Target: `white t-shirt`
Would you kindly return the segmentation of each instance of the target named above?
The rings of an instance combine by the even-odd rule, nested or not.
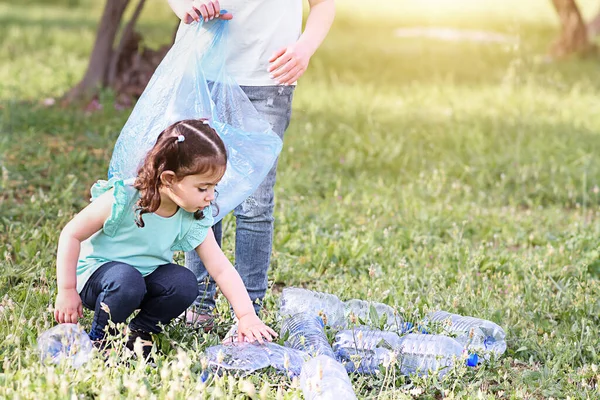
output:
[[[219,6],[232,14],[234,18],[229,22],[229,46],[227,60],[227,70],[236,80],[239,85],[246,86],[265,86],[278,85],[275,81],[270,78],[267,69],[269,65],[268,60],[275,51],[295,43],[301,34],[302,26],[302,0],[221,0]]]

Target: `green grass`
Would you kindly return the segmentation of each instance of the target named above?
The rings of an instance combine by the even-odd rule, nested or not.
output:
[[[280,286],[302,286],[336,294],[343,299],[360,298],[387,302],[409,317],[435,307],[493,320],[507,330],[508,350],[504,356],[474,370],[460,370],[444,381],[399,378],[392,368],[380,377],[353,377],[359,398],[504,398],[509,399],[598,398],[600,352],[600,168],[599,59],[573,59],[554,64],[543,59],[558,29],[549,0],[494,2],[428,0],[423,2],[383,1],[374,9],[357,0],[339,1],[335,26],[300,83],[294,99],[293,121],[287,133],[278,173],[275,244],[266,320],[274,325]],[[293,399],[302,395],[296,383],[268,371],[243,378],[227,376],[199,384],[203,348],[216,342],[230,324],[225,299],[219,299],[220,320],[217,331],[200,337],[174,324],[162,335],[158,370],[118,363],[107,368],[99,357],[77,371],[39,364],[34,348],[37,335],[52,325],[51,307],[56,292],[54,255],[60,228],[86,203],[92,182],[105,176],[112,147],[130,111],[115,111],[110,93],[102,94],[103,109],[90,115],[78,108],[43,107],[41,99],[60,96],[83,75],[103,2],[81,1],[77,8],[66,1],[31,5],[0,4],[0,298],[0,398],[45,398],[99,397],[150,398],[233,397],[256,390],[256,397]],[[394,38],[394,29],[422,25],[492,30],[521,37],[518,45],[447,42],[421,38]],[[176,24],[162,1],[153,0],[148,5],[139,26],[151,45],[167,43]],[[225,251],[233,258],[233,220],[226,219]],[[597,11],[595,1],[580,2],[587,17]],[[87,313],[83,325],[88,328],[92,317]]]

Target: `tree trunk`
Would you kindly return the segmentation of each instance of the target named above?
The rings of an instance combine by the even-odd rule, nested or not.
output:
[[[587,27],[588,33],[588,37],[591,39],[595,38],[599,33],[600,35],[600,10],[599,10],[595,17],[590,22]]]
[[[552,0],[554,6],[558,14],[561,25],[561,35],[552,47],[551,52],[554,57],[561,58],[571,54],[587,54],[591,52],[594,47],[589,41],[586,26],[577,5],[574,0]]]
[[[134,31],[135,25],[140,15],[146,0],[139,0],[133,15],[124,30],[116,50],[114,51],[110,60],[110,63],[106,81],[106,85],[112,86],[115,84],[117,75],[117,67],[122,54],[127,44],[134,40]]]
[[[113,45],[125,10],[130,0],[107,0],[104,10],[97,32],[96,38],[86,73],[83,78],[66,96],[66,101],[71,101],[75,99],[88,97],[99,87],[105,85],[113,51]]]

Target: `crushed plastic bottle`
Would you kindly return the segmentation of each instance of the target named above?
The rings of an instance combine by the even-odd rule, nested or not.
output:
[[[82,327],[76,324],[65,323],[56,326],[42,333],[37,340],[37,348],[42,362],[49,360],[53,363],[58,364],[63,360],[67,360],[76,368],[80,367],[89,360],[93,347],[92,343],[88,335]]]
[[[321,355],[310,360],[304,364],[300,376],[300,384],[305,400],[352,400],[356,398],[351,382],[345,369],[340,363],[329,357]]]
[[[484,348],[485,351],[494,353],[499,356],[506,351],[505,331],[499,326],[490,321],[468,316],[463,316],[443,311],[437,311],[427,315],[426,322],[447,322],[444,326],[447,332],[458,334],[458,340],[467,346],[472,343],[473,348]]]
[[[344,303],[336,296],[331,294],[316,292],[300,288],[290,287],[284,289],[281,296],[279,313],[282,317],[291,316],[301,313],[308,313],[320,317],[323,322],[323,324],[337,329],[341,329],[345,327],[346,323],[344,315]]]
[[[299,376],[301,371],[302,366],[310,357],[306,352],[288,347],[285,347],[268,341],[265,345],[259,346],[264,348],[268,355],[270,361],[270,365],[279,372],[285,374],[289,377]]]
[[[307,353],[295,349],[284,347],[275,343],[269,342],[264,344],[244,342],[242,343],[235,342],[230,344],[212,346],[206,349],[205,354],[207,358],[210,369],[214,371],[220,368],[228,370],[239,370],[249,373],[270,366],[274,368],[279,372],[291,377],[299,375],[303,364],[309,357]]]
[[[284,318],[281,329],[280,336],[286,339],[285,346],[306,352],[311,356],[324,355],[331,358],[335,358],[333,351],[328,341],[321,318],[310,313],[300,313]]]
[[[369,329],[369,327],[358,327],[353,329],[338,332],[333,343],[333,349],[337,360],[342,363],[348,373],[356,372],[364,374],[373,374],[379,372],[379,365],[388,363],[392,358],[394,350],[400,347],[401,339],[397,334],[393,332]]]
[[[385,304],[376,302],[372,302],[356,299],[352,299],[345,302],[345,315],[346,319],[351,321],[353,319],[352,315],[363,321],[365,325],[367,325],[377,329],[381,328],[380,322],[383,318],[383,329],[399,332],[403,331],[403,319],[395,312],[393,308]]]
[[[467,366],[473,367],[477,365],[478,359],[477,354],[467,354],[463,346],[454,339],[450,337],[442,335],[418,334],[412,333],[402,337],[399,346],[394,350],[398,350],[398,360],[401,373],[407,375],[413,374],[426,375],[431,371],[435,371],[441,379],[454,364],[455,360],[465,360]]]
[[[361,350],[372,350],[378,347],[382,347],[392,349],[399,346],[401,338],[400,336],[393,332],[377,330],[367,327],[362,326],[351,329],[339,331],[336,335],[333,347],[346,348],[353,348]]]
[[[224,369],[229,370],[237,370],[249,373],[270,366],[270,361],[267,352],[259,346],[245,342],[236,342],[232,344],[212,346],[205,350],[205,356],[207,357],[210,370]]]
[[[381,365],[386,366],[395,358],[398,363],[402,374],[408,375],[416,373],[422,375],[427,374],[430,370],[437,372],[439,377],[443,377],[454,363],[455,358],[462,359],[466,355],[464,347],[451,337],[440,335],[410,334],[400,337],[392,332],[362,329],[341,331],[337,334],[333,347],[336,356],[348,373],[374,374],[379,372]],[[465,359],[468,366],[476,366],[479,358],[475,353]]]

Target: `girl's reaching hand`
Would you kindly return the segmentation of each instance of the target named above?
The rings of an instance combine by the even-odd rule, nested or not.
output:
[[[184,12],[180,17],[183,22],[187,24],[191,23],[194,21],[199,22],[201,17],[204,21],[208,21],[217,18],[228,20],[232,19],[232,14],[228,13],[220,14],[220,5],[218,0],[193,0]]]
[[[54,313],[55,319],[58,323],[77,323],[79,318],[83,317],[83,309],[80,296],[76,289],[65,289],[61,290],[59,289],[55,305],[55,309]]]
[[[268,341],[271,341],[278,336],[276,332],[261,321],[253,312],[252,314],[248,314],[239,319],[238,324],[238,341],[241,342],[247,341],[252,342],[257,341],[262,344],[264,343],[263,337]]]

